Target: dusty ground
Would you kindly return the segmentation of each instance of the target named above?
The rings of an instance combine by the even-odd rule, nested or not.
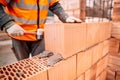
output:
[[[16,58],[13,53],[11,49],[11,43],[12,45],[11,40],[3,40],[5,41],[0,41],[0,67],[3,66],[10,64],[17,61]]]

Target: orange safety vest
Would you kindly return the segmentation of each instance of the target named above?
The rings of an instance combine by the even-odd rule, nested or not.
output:
[[[38,8],[37,6],[39,6],[39,10],[40,8],[39,13],[40,13],[39,16],[39,28],[44,28],[44,24],[46,20],[48,13],[49,6],[51,6],[55,3],[59,1],[57,0],[39,0],[39,1],[38,5],[37,4],[37,0],[0,0],[0,3],[4,5],[5,7],[6,5],[6,12],[14,19],[17,24],[18,24],[24,29],[29,32],[36,32],[38,28],[37,24],[38,22]],[[37,40],[36,37],[36,35],[34,34],[26,34],[22,36],[15,36],[17,37],[12,36],[10,37],[20,40],[33,41]]]

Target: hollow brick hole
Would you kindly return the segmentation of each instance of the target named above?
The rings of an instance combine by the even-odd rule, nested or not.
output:
[[[1,80],[6,77],[4,76],[6,75],[0,75],[0,80]]]
[[[8,80],[13,80],[11,76],[8,76]]]

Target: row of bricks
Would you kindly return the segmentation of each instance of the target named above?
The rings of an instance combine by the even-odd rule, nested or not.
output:
[[[118,22],[112,22],[112,37],[116,37],[114,38],[119,39],[120,35],[120,22],[116,21]]]
[[[107,64],[107,56],[106,56],[98,61],[96,64],[88,68],[85,66],[86,68],[82,74],[81,71],[78,70],[80,70],[80,67],[82,71],[83,66],[82,68],[82,66],[87,64],[83,62],[82,64],[81,62],[81,66],[77,66],[77,75],[76,72],[76,65],[75,67],[76,63],[75,65],[76,57],[77,56],[74,56],[72,57],[68,59],[67,58],[67,62],[63,62],[65,61],[59,63],[54,66],[54,68],[52,68],[49,70],[48,71],[49,76],[49,80],[74,80],[78,78],[78,80],[84,80],[84,79],[79,79],[79,76],[78,76],[80,72],[81,74],[80,73],[80,77],[84,72],[86,76],[85,79],[85,80],[95,80],[98,78],[99,78],[100,74],[104,71],[105,68],[106,70]],[[98,79],[99,80],[104,80],[102,79]],[[80,61],[76,62],[79,63],[79,62]],[[79,54],[81,54],[80,52]],[[96,67],[96,71],[95,69]],[[94,75],[94,79],[93,77]],[[66,67],[63,67],[64,66]]]
[[[114,0],[114,4],[113,11],[112,20],[115,21],[120,21],[120,15],[119,17],[120,13],[119,10],[120,12],[120,4],[119,0]]]
[[[110,43],[109,56],[108,65],[107,76],[107,80],[114,80],[116,78],[116,80],[119,80],[120,78],[120,66],[119,68],[120,64],[120,60],[119,57],[120,59],[119,51],[119,47],[120,45],[119,40],[115,39],[116,38],[112,38],[110,39]],[[118,23],[114,24],[114,26],[119,24],[116,24]],[[117,29],[117,26],[116,27]],[[115,77],[115,76],[116,76],[117,77]]]
[[[107,79],[108,80],[115,80],[113,79],[119,80],[120,78],[120,55],[114,53],[109,55],[108,66]]]
[[[80,68],[78,68],[78,71],[80,71],[80,72],[78,72],[78,77],[81,73],[83,73],[85,70],[88,69],[91,65],[93,65],[98,62],[97,61],[98,61],[109,52],[109,42],[105,41],[103,43],[98,44],[98,45],[91,48],[85,52],[85,53],[83,52],[83,54],[80,54],[78,55],[79,58],[78,58],[79,60],[78,61],[80,62],[77,65],[80,66]],[[102,64],[101,66],[103,66]],[[87,60],[84,60],[87,59]],[[81,64],[81,63],[83,63]],[[83,64],[83,65],[82,64]],[[101,68],[101,67],[100,67]]]
[[[71,24],[67,23],[63,24],[64,23],[49,24],[45,25],[45,38],[46,38],[45,40],[46,50],[49,50],[54,52],[55,53],[61,53],[64,58],[70,57],[71,56],[81,51],[83,51],[92,46],[96,44],[109,38],[110,38],[111,34],[111,23],[109,22],[105,22],[101,23],[79,23]]]
[[[107,70],[107,75],[106,80],[116,80],[114,79],[119,80],[120,80],[120,72],[116,72],[118,73],[115,75],[115,71],[110,69]],[[110,66],[110,68],[111,68],[111,67]]]
[[[119,13],[120,10],[120,7],[116,7],[118,8],[114,7],[113,10],[114,14],[113,12],[113,16],[116,15],[120,15],[120,11]],[[119,3],[119,5],[120,5],[120,4]]]
[[[91,71],[88,75],[87,72],[83,73],[77,80],[106,80],[107,73],[107,69],[104,69],[97,78],[96,76],[96,72],[95,74],[96,67],[94,70],[94,66],[92,67],[93,69],[92,71],[90,68],[89,72],[91,70]],[[107,80],[109,80],[108,78]]]
[[[110,47],[109,51],[110,53],[108,54],[114,55],[118,54],[120,45],[120,41],[114,38],[111,38],[110,41]]]
[[[112,21],[118,22],[119,20],[120,22],[120,16],[118,15],[113,16],[115,15],[112,16]]]
[[[96,65],[97,70],[96,71],[96,77],[98,77],[103,70],[104,69],[108,66],[106,66],[107,62],[106,63],[107,59],[106,53],[107,55],[109,47],[108,49],[109,44],[108,43],[109,41],[107,40],[105,41],[100,43],[94,46],[83,52],[81,52],[69,58],[58,63],[53,66],[55,67],[48,67],[46,64],[46,63],[48,59],[46,58],[39,59],[37,56],[27,59],[22,60],[16,63],[6,66],[0,68],[0,80],[73,80],[78,77],[83,73],[86,72],[86,74],[87,74],[92,71],[87,70],[89,69],[94,65]],[[98,57],[96,56],[99,55]]]
[[[104,59],[100,59],[107,54],[105,53],[108,53],[109,47],[109,43],[108,41],[104,41],[104,42],[97,45],[84,52],[79,53],[76,55],[70,58],[69,58],[65,61],[59,63],[55,65],[55,67],[49,70],[48,69],[49,75],[50,80],[73,80],[78,77],[83,73],[87,71],[92,65],[97,64],[97,67],[96,76],[100,76],[99,75],[103,69],[104,69],[108,66],[105,65],[107,65],[106,58]],[[57,77],[53,77],[56,75],[57,75]],[[87,78],[86,80],[91,80]],[[103,46],[104,44],[104,48],[102,48]],[[77,61],[76,63],[76,59],[77,57]],[[61,71],[61,72],[59,71],[60,69]],[[98,54],[98,58],[97,56]],[[76,67],[77,64],[77,68]],[[75,70],[77,69],[77,71]]]

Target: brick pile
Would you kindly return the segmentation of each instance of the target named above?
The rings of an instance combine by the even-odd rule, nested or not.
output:
[[[4,66],[0,68],[0,80],[106,80],[107,67],[107,63],[109,47],[109,41],[111,29],[111,24],[110,22],[107,22],[103,23],[91,23],[71,24],[62,24],[64,23],[58,24],[47,24],[45,27],[45,40],[46,50],[50,50],[51,51],[55,53],[53,54],[60,53],[64,58],[65,59],[57,63],[52,67],[49,67],[46,65],[48,58],[44,58],[40,59],[36,56],[31,58],[25,59],[18,62],[14,63],[10,65]]]
[[[114,79],[119,80],[120,78],[120,54],[119,49],[120,45],[120,41],[114,38],[111,38],[110,41],[110,47],[109,56],[108,65],[107,76],[107,80],[116,80]]]
[[[114,0],[114,4],[113,11],[112,20],[115,21],[120,21],[120,11],[119,13],[120,9],[120,0]]]

